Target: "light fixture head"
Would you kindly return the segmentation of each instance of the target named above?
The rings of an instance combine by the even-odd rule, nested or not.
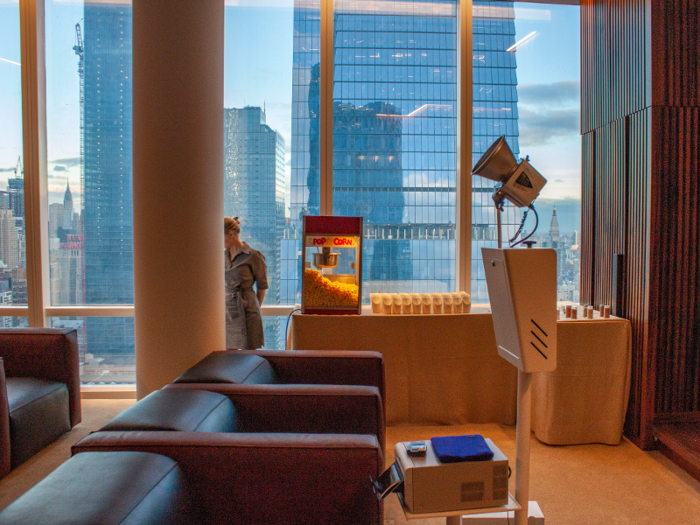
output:
[[[537,197],[547,181],[529,162],[527,158],[518,162],[507,144],[505,134],[494,142],[481,157],[474,167],[473,174],[484,177],[497,183],[493,197],[497,207],[501,209],[504,200],[508,200],[518,207],[529,207]]]

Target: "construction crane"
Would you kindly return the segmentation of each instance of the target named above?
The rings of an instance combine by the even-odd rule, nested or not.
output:
[[[85,195],[84,166],[84,50],[80,22],[75,24],[76,36],[76,45],[72,47],[79,60],[78,64],[79,82],[80,117],[80,180],[81,202],[81,210],[84,210]]]
[[[79,225],[79,233],[80,239],[84,239],[84,228],[83,224],[85,208],[85,165],[84,161],[85,139],[85,127],[84,123],[85,115],[84,86],[84,49],[80,21],[75,25],[76,37],[76,44],[73,49],[78,58],[80,114],[80,174],[81,210]],[[81,304],[86,304],[85,267],[85,260],[84,253],[80,259],[82,282],[81,289],[76,295],[76,303]],[[82,329],[85,330],[85,324]]]
[[[14,171],[15,175],[15,178],[23,178],[23,171],[21,163],[21,156],[18,156],[18,160]]]

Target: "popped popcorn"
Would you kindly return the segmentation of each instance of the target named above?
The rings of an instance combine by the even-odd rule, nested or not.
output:
[[[358,303],[358,285],[337,282],[333,282],[322,276],[319,271],[312,269],[305,269],[304,274],[304,297],[305,305],[309,307],[357,307]]]

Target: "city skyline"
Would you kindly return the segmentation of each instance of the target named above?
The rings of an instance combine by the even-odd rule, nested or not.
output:
[[[454,94],[456,42],[416,43],[412,50],[427,49],[429,65],[452,77],[424,83],[426,95],[390,98],[372,88],[391,89],[369,80],[366,59],[352,51],[359,45],[354,34],[364,29],[348,27],[359,15],[350,11],[344,2],[336,2],[336,60],[334,138],[334,213],[365,215],[371,241],[367,242],[365,276],[376,282],[393,281],[439,282],[446,288],[454,287],[454,169],[456,144]],[[132,304],[130,120],[130,14],[118,25],[98,29],[97,12],[121,9],[131,13],[129,2],[110,4],[46,2],[49,204],[61,204],[69,184],[75,212],[83,220],[85,300],[88,304]],[[562,235],[576,231],[576,208],[580,209],[580,194],[571,189],[581,149],[577,126],[578,56],[554,68],[527,62],[537,53],[541,63],[554,62],[565,46],[551,45],[579,22],[577,16],[561,24],[565,6],[513,7],[508,2],[475,2],[475,84],[474,158],[497,136],[495,126],[503,126],[517,155],[520,136],[521,150],[550,181],[540,199],[540,229],[551,221],[551,209],[556,206]],[[294,169],[299,169],[297,188],[314,186],[317,173],[300,155],[313,156],[318,139],[310,113],[315,97],[299,98],[299,80],[293,71],[303,54],[280,40],[293,41],[294,1],[267,2],[240,2],[226,7],[224,107],[228,109],[261,107],[269,127],[282,136],[283,167],[276,173],[276,184],[284,186],[282,219],[284,236],[292,236],[300,208],[290,209],[296,203],[313,209],[319,202],[301,198],[292,186]],[[13,15],[1,18],[0,29],[9,28],[0,41],[0,73],[8,72],[0,83],[0,99],[13,101],[0,111],[9,123],[0,129],[0,150],[0,187],[21,155],[21,113],[16,86],[20,70],[18,47],[19,23],[12,29]],[[473,210],[483,209],[483,219],[474,218],[472,274],[479,281],[479,243],[490,236],[492,208],[489,185],[475,180]],[[85,154],[81,163],[79,85],[76,24],[83,30],[86,57]],[[281,287],[278,302],[295,302],[295,248],[280,246],[279,274],[290,277]],[[133,345],[132,320],[121,318],[88,321],[94,325],[115,325],[129,353]],[[305,49],[311,82],[318,52],[316,36]],[[489,98],[479,86],[512,86],[512,95]],[[295,100],[311,127],[293,134]],[[429,2],[430,6],[440,5],[442,19],[454,19],[454,1]],[[538,34],[514,54],[505,49],[532,31]],[[431,32],[454,39],[456,28],[444,26]],[[411,234],[423,241],[430,234],[432,249],[410,240]],[[482,28],[482,20],[502,20],[508,36],[493,22]],[[426,249],[428,265],[414,261]],[[505,220],[512,225],[519,223],[519,212]],[[17,4],[0,2],[2,14]],[[85,170],[85,194],[80,183],[81,165]],[[497,71],[498,79],[482,76],[486,70]],[[100,56],[100,45],[113,48],[111,52]],[[111,73],[100,75],[99,60]],[[51,252],[66,257],[52,243]],[[370,133],[355,133],[357,125]],[[501,75],[511,68],[511,78]],[[413,129],[420,121],[426,128]],[[426,2],[402,2],[404,6]],[[375,49],[391,49],[382,43]],[[443,92],[431,92],[437,84]],[[493,35],[482,41],[480,35]]]

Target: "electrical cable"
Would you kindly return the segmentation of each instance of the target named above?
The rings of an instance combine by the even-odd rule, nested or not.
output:
[[[289,323],[291,319],[291,316],[296,312],[301,310],[300,308],[296,308],[292,310],[288,316],[286,324],[285,333],[285,342],[287,339],[288,335]]]
[[[518,237],[520,234],[524,226],[527,216],[529,212],[530,208],[528,207],[523,214],[523,216],[519,227],[514,236],[509,240],[509,244],[511,248],[514,246],[513,243]]]
[[[531,204],[527,207],[530,209],[534,212],[536,221],[535,225],[531,233],[527,236],[519,241],[515,243],[510,246],[512,248],[526,241],[533,236],[537,229],[539,222],[539,218],[536,210],[533,204]]]

